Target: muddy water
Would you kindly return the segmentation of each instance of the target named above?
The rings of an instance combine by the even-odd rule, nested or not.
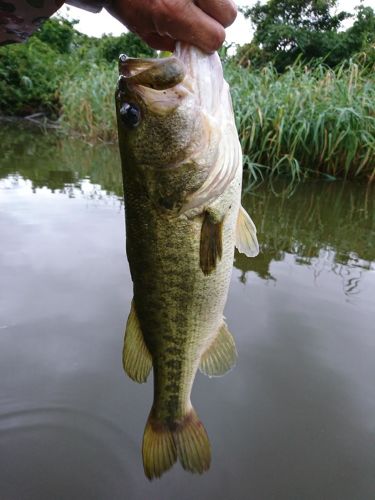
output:
[[[123,206],[121,200],[121,178],[116,148],[89,146],[35,133],[7,130],[2,125],[0,133],[0,500],[191,500],[227,499],[280,500],[369,500],[375,497],[375,192],[364,185],[316,182],[300,186],[291,197],[275,196],[267,185],[244,197],[244,203],[258,227],[262,253],[256,260],[236,255],[225,315],[238,344],[238,366],[224,378],[210,379],[197,375],[192,400],[209,433],[214,454],[210,472],[202,476],[192,476],[177,466],[160,480],[150,483],[144,478],[139,447],[152,396],[152,383],[137,385],[125,377],[121,364],[123,333],[133,288],[125,255]]]

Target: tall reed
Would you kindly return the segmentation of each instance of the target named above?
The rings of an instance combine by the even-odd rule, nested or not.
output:
[[[244,162],[255,180],[282,175],[286,175],[295,180],[318,175],[332,178],[363,177],[373,180],[375,176],[375,80],[374,73],[354,62],[345,63],[334,71],[320,64],[311,69],[297,64],[280,76],[271,65],[256,72],[229,62],[225,68],[225,74],[231,89],[237,125],[244,154]],[[63,113],[62,121],[69,130],[78,132],[90,140],[116,141],[117,132],[115,121],[114,91],[116,83],[116,70],[112,67],[104,66],[91,68],[83,74],[78,72],[72,79],[63,82],[61,89],[61,98]]]
[[[231,64],[226,69],[226,76],[231,87],[237,124],[246,164],[253,174],[253,178],[286,174],[296,180],[309,176],[318,174],[336,178],[363,176],[373,179],[375,174],[375,77],[365,68],[360,68],[354,61],[342,65],[334,71],[320,64],[311,69],[299,65],[289,68],[283,75],[278,75],[271,64],[260,71],[253,72]]]
[[[92,141],[104,141],[113,142],[117,140],[117,130],[115,114],[115,102],[114,98],[117,75],[117,71],[114,65],[103,64],[99,66],[93,64],[90,68],[86,68],[84,72],[78,72],[70,78],[62,82],[60,90],[60,99],[62,106],[62,111],[61,122],[64,129],[70,133],[81,135],[87,140]]]

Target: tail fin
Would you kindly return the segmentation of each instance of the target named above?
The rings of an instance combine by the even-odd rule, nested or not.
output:
[[[188,471],[201,474],[209,468],[211,459],[210,446],[209,440],[205,429],[202,423],[199,419],[194,409],[192,409],[182,420],[171,425],[160,422],[153,418],[151,413],[147,422],[144,434],[142,451],[144,468],[145,474],[150,480],[161,475],[172,467],[178,458],[183,468]]]
[[[163,473],[171,468],[177,459],[177,452],[172,433],[166,425],[154,420],[150,414],[144,431],[142,451],[145,475],[151,480],[155,477],[160,477]]]
[[[177,454],[183,468],[191,472],[202,473],[209,469],[211,458],[210,443],[205,429],[202,423],[199,419],[194,409],[192,409],[189,414],[187,414],[182,422],[178,426],[174,434],[174,439],[177,450]]]

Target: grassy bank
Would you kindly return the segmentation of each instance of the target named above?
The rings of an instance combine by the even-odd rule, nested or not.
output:
[[[375,173],[375,76],[355,62],[345,63],[334,71],[320,64],[310,70],[298,64],[279,75],[271,65],[261,70],[251,71],[229,62],[224,70],[231,89],[235,114],[246,165],[251,171],[255,180],[268,176],[288,175],[296,180],[311,176],[322,175],[334,178],[353,177],[366,177],[373,180]],[[116,78],[116,69],[112,67],[101,68],[93,67],[85,75],[85,80],[79,74],[73,80],[63,81],[60,91],[62,110],[62,123],[66,131],[80,133],[89,140],[116,141],[116,128],[113,97]]]
[[[321,64],[309,69],[297,64],[279,76],[271,65],[260,71],[252,72],[232,65],[227,68],[226,75],[231,86],[238,129],[245,157],[245,162],[255,177],[272,176],[287,174],[297,179],[317,174],[337,178],[363,176],[373,179],[375,171],[375,76],[367,69],[353,61],[341,65],[334,71]]]
[[[308,67],[296,63],[280,75],[271,64],[259,69],[239,66],[238,60],[225,57],[225,75],[231,87],[235,114],[246,166],[251,172],[253,181],[285,175],[296,181],[306,177],[323,176],[331,178],[365,178],[371,180],[375,179],[375,87],[374,48],[368,48],[367,58],[358,56],[332,69],[313,61]],[[58,124],[64,133],[80,136],[91,142],[117,142],[117,132],[115,120],[114,92],[117,78],[117,58],[119,53],[124,52],[131,56],[149,57],[156,54],[132,33],[116,37],[89,38],[77,32],[70,22],[56,19],[47,21],[43,26],[27,43],[0,48],[0,114],[22,116],[41,113]]]

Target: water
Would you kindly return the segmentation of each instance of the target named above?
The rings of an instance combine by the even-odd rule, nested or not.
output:
[[[148,482],[143,475],[140,447],[144,425],[151,405],[152,383],[137,385],[123,374],[121,362],[123,331],[133,292],[125,252],[121,177],[116,147],[94,147],[32,132],[11,131],[1,125],[0,138],[0,500],[191,500],[227,499],[246,500],[369,500],[375,498],[375,229],[374,190],[363,185],[315,182],[300,186],[291,198],[277,197],[265,186],[243,200],[257,225],[263,253],[254,260],[236,254],[231,285],[225,313],[239,351],[238,366],[223,378],[210,379],[198,374],[191,399],[207,429],[214,450],[211,470],[203,476],[192,476],[176,466],[159,481]]]

